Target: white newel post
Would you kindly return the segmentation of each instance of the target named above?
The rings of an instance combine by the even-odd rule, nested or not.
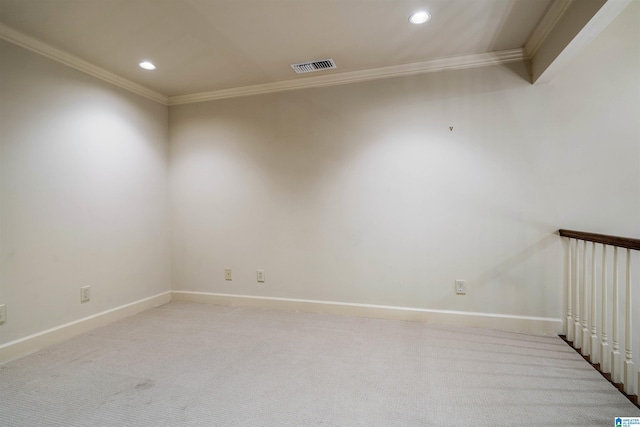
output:
[[[596,276],[596,243],[592,241],[591,248],[592,246],[591,259],[591,300],[590,304],[591,312],[590,318],[591,324],[590,358],[592,364],[598,363],[598,347],[597,342],[598,338],[597,331],[597,296],[596,287],[597,283]]]
[[[627,248],[626,259],[626,283],[625,320],[625,350],[624,373],[624,392],[632,395],[634,386],[634,364],[632,358],[632,303],[631,280],[631,270],[630,266],[631,262],[631,250]]]
[[[603,244],[602,261],[602,278],[601,301],[601,320],[602,318],[601,326],[600,367],[601,372],[606,373],[611,373],[610,358],[610,354],[611,356],[608,340],[607,307],[607,281],[606,258],[606,252],[607,246]]]
[[[582,343],[581,354],[584,356],[590,356],[590,351],[589,316],[588,301],[589,293],[587,275],[587,241],[583,240],[582,265],[582,273],[581,277],[582,291],[581,290],[582,298]]]
[[[567,306],[566,329],[566,337],[569,342],[573,342],[574,338],[573,329],[574,321],[572,313],[572,292],[573,274],[572,243],[572,239],[569,237],[568,244],[567,269]]]
[[[621,383],[620,357],[619,346],[619,335],[618,330],[619,322],[618,317],[619,315],[618,310],[619,306],[618,299],[618,264],[617,259],[618,247],[614,245],[613,268],[613,282],[612,309],[613,321],[612,328],[613,332],[612,337],[611,368],[611,376],[614,383]]]

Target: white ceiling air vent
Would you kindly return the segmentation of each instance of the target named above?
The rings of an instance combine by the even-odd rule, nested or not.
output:
[[[291,66],[295,71],[297,73],[306,73],[311,72],[337,68],[333,59],[324,59],[322,60],[318,60],[302,63],[295,64],[291,64]]]

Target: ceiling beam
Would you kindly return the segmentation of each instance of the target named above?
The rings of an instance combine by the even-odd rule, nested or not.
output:
[[[531,36],[525,47],[527,54],[531,59],[532,83],[547,83],[604,29],[608,26],[632,0],[556,0]]]

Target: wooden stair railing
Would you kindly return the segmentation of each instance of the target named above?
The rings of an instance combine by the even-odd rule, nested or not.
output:
[[[560,229],[559,235],[568,239],[566,298],[566,340],[609,379],[637,405],[638,401],[633,391],[636,378],[640,389],[640,373],[636,369],[633,362],[632,321],[633,310],[631,270],[631,250],[640,251],[640,239],[622,237]],[[620,292],[619,288],[618,255],[619,248],[626,249],[626,267],[624,300],[625,306],[624,340],[625,356],[623,361],[620,353],[619,318],[619,308]],[[609,285],[607,247],[613,247],[613,258],[610,266],[612,270],[612,301],[608,302],[608,289]],[[596,275],[596,248],[601,245],[601,271],[599,282]],[[600,288],[600,303],[598,304],[598,284]],[[590,242],[590,252],[586,243]],[[611,317],[611,328],[608,323]]]

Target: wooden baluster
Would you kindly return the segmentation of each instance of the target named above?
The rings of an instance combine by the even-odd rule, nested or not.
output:
[[[601,323],[600,369],[604,373],[610,373],[611,369],[610,364],[610,350],[608,340],[607,307],[607,292],[606,257],[606,252],[607,246],[603,244],[602,263],[602,272],[601,315],[602,322]]]
[[[628,394],[633,394],[634,382],[634,364],[632,358],[632,303],[631,280],[631,260],[630,249],[627,249],[626,264],[626,300],[625,309],[626,313],[625,330],[625,350],[624,373],[624,391]]]
[[[592,249],[591,264],[591,313],[590,317],[591,325],[590,360],[592,364],[598,363],[598,347],[597,342],[598,338],[597,331],[597,307],[596,300],[597,302],[596,285],[597,284],[596,277],[596,244],[594,241],[591,245]]]
[[[574,338],[573,329],[574,321],[572,313],[572,293],[573,279],[572,270],[573,266],[572,253],[572,239],[569,237],[568,244],[567,271],[567,307],[566,330],[566,338],[569,342],[573,342]]]
[[[613,332],[612,337],[611,368],[611,377],[613,382],[617,384],[621,382],[620,362],[619,339],[618,329],[619,325],[618,317],[619,315],[618,311],[619,307],[618,299],[618,267],[617,259],[618,247],[614,245],[613,268],[613,284],[612,307],[613,321],[612,328]]]
[[[582,264],[582,269],[581,282],[582,288],[581,292],[582,298],[582,345],[581,352],[583,356],[590,356],[590,349],[589,321],[588,301],[589,293],[587,286],[588,282],[587,277],[587,240],[583,241]]]
[[[574,282],[575,286],[574,288],[575,292],[574,309],[574,336],[573,347],[577,349],[581,349],[581,338],[582,334],[581,330],[580,311],[580,283],[578,275],[579,270],[578,263],[579,242],[580,241],[576,240],[574,255],[574,260],[573,264],[574,270]]]

